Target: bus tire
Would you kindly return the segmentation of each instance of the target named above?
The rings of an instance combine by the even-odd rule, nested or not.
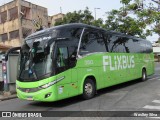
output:
[[[95,83],[92,79],[88,78],[87,78],[84,83],[83,86],[83,92],[82,96],[84,100],[85,98],[85,100],[93,98],[96,92],[96,88],[95,85],[96,87]]]
[[[147,79],[147,74],[146,69],[142,69],[142,74],[141,81],[146,81]]]

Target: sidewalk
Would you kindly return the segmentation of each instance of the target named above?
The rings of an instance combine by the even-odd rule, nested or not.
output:
[[[2,101],[12,99],[17,98],[17,97],[16,93],[11,94],[10,92],[6,92],[0,91],[0,101]]]

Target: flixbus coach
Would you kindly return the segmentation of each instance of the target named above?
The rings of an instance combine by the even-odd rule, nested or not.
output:
[[[16,89],[18,98],[27,100],[42,101],[55,101],[67,98],[78,95],[82,95],[84,99],[89,99],[95,96],[96,90],[133,80],[140,78],[144,82],[146,80],[148,75],[154,74],[154,61],[152,47],[151,43],[149,41],[135,37],[126,35],[120,33],[109,31],[99,28],[83,24],[76,23],[72,24],[63,25],[43,30],[35,33],[29,36],[25,39],[24,43],[20,49],[20,54],[18,64],[18,71],[16,83]]]

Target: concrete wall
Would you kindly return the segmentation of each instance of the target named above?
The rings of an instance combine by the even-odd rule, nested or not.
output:
[[[48,18],[51,19],[51,27],[53,25],[54,27],[55,22],[63,19],[64,18],[64,14],[60,13],[59,14],[51,16],[51,17]]]
[[[18,38],[16,39],[14,39],[3,42],[0,42],[1,43],[5,44],[4,45],[17,47],[21,45],[20,39]]]
[[[16,6],[18,6],[18,1],[12,1],[2,6],[0,6],[0,12],[3,12],[9,9],[11,9],[15,7]]]
[[[3,17],[3,21],[0,25],[0,44],[12,46],[20,46],[23,42],[24,39],[23,38],[34,32],[38,29],[36,25],[34,23],[33,25],[33,20],[37,22],[36,23],[40,24],[41,26],[48,27],[48,13],[47,8],[42,7],[23,0],[19,2],[19,0],[15,0],[2,6],[0,6],[0,13],[4,12],[4,10],[7,14],[6,20],[4,16]],[[15,11],[17,11],[16,18],[14,19],[10,19],[10,9],[17,7]],[[10,33],[15,31],[19,30],[19,36],[12,39],[10,37]],[[7,40],[5,40],[1,41],[3,33],[4,34],[6,34],[7,32]],[[13,13],[12,16],[14,16]],[[2,18],[1,15],[0,18]],[[27,33],[22,33],[25,32]],[[1,23],[1,19],[0,21]],[[5,19],[5,23],[4,21]]]
[[[27,8],[30,9],[30,13],[28,14],[30,14],[28,19],[32,20],[33,21],[34,20],[38,22],[39,22],[39,19],[42,19],[42,26],[48,27],[48,12],[47,8],[45,8],[41,6],[36,5],[29,2],[23,1],[21,3],[22,6]],[[36,27],[35,28],[32,22],[32,26],[29,22],[28,26],[32,27],[35,31]],[[24,25],[23,22],[22,25]]]
[[[2,34],[7,33],[12,31],[20,29],[19,28],[18,21],[18,17],[17,19],[7,22],[0,24],[0,34]]]

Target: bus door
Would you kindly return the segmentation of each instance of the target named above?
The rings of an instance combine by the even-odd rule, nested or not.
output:
[[[56,66],[55,72],[57,77],[55,78],[58,79],[62,79],[62,81],[57,83],[58,95],[59,98],[57,99],[61,99],[75,94],[75,91],[73,90],[72,83],[72,69],[70,69],[69,56],[69,44],[67,40],[62,40],[57,42],[56,41],[55,56],[55,68]]]

